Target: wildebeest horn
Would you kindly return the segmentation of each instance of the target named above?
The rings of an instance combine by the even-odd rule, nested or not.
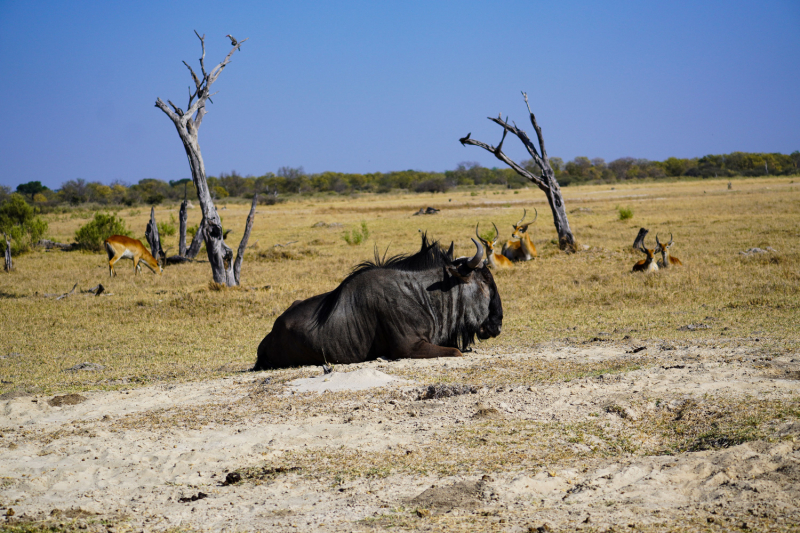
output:
[[[520,225],[521,225],[525,218],[526,214],[526,209],[524,209],[523,217],[514,225],[516,227]]]
[[[483,259],[484,251],[483,246],[479,242],[472,238],[473,243],[476,245],[477,251],[474,257],[469,260],[466,264],[467,267],[474,270],[479,266]]]
[[[493,224],[496,234],[496,235],[492,243],[494,245],[495,245],[499,237],[499,232],[494,222],[491,223]]]
[[[447,252],[447,256],[450,261],[452,261],[454,257],[454,243],[452,240],[449,248]]]

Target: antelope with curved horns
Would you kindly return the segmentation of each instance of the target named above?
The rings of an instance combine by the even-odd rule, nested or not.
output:
[[[133,260],[134,266],[134,276],[141,270],[142,261],[154,274],[162,274],[163,270],[158,262],[139,240],[119,235],[113,235],[104,241],[104,246],[108,254],[110,277],[115,276],[114,266],[119,260],[124,258]]]
[[[509,259],[513,261],[529,261],[538,256],[536,249],[527,232],[529,225],[534,223],[538,217],[538,211],[534,208],[535,212],[535,216],[534,220],[526,224],[522,224],[528,212],[524,209],[523,217],[515,224],[511,224],[515,231],[512,234],[512,239],[507,241],[504,245],[502,250],[502,254]]]
[[[656,240],[657,246],[654,253],[660,253],[662,258],[657,261],[658,268],[668,268],[671,266],[682,266],[682,262],[676,257],[671,256],[669,249],[673,244],[673,240],[672,233],[670,233],[670,241],[666,244],[661,244],[656,234]]]
[[[640,235],[634,244],[634,248],[646,254],[646,258],[637,262],[632,268],[632,272],[655,272],[659,270],[658,265],[654,258],[654,249],[647,249],[644,243],[644,237],[640,230]],[[645,229],[644,234],[648,233]]]
[[[476,235],[485,248],[486,262],[488,267],[494,269],[509,268],[514,266],[511,260],[503,255],[495,252],[494,248],[499,237],[499,232],[495,224],[493,223],[495,229],[496,235],[492,242],[482,239],[478,231],[479,224],[476,224]]]

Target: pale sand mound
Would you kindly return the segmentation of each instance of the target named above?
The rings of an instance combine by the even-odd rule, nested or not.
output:
[[[296,392],[325,392],[356,391],[379,387],[384,387],[388,385],[406,385],[410,382],[389,375],[372,368],[363,368],[355,371],[343,373],[335,372],[314,377],[297,379],[288,383],[292,390]]]

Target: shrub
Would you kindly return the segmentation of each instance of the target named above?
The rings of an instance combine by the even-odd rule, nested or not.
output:
[[[13,193],[0,207],[0,231],[8,234],[13,241],[12,254],[17,254],[25,252],[44,235],[48,228],[48,223],[36,215],[36,210],[27,203],[21,194]]]
[[[616,208],[618,212],[619,220],[622,221],[629,219],[633,217],[633,212],[632,208],[628,207],[623,208],[618,206]]]
[[[170,214],[170,222],[165,222],[157,223],[158,231],[160,236],[171,236],[175,235],[177,230],[175,226],[176,220],[173,214]]]
[[[346,231],[343,234],[343,239],[350,245],[359,245],[368,239],[370,233],[367,226],[366,222],[362,220],[361,225],[361,230],[355,229],[351,230],[350,232]]]
[[[187,235],[191,236],[193,239],[199,228],[199,224],[196,224],[192,226],[186,228]]]
[[[124,221],[119,217],[113,214],[95,213],[94,219],[80,228],[75,234],[75,238],[79,247],[85,249],[93,251],[101,251],[103,241],[112,235],[118,235],[131,236],[131,232],[127,230]]]

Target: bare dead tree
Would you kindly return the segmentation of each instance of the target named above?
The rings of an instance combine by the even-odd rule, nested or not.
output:
[[[195,88],[189,90],[189,98],[186,111],[178,107],[169,100],[167,105],[158,97],[155,105],[171,119],[183,144],[191,169],[193,182],[196,188],[205,226],[203,233],[214,282],[231,286],[238,285],[237,277],[234,273],[233,251],[224,242],[221,222],[208,187],[204,165],[198,141],[198,132],[207,110],[206,102],[212,102],[210,88],[230,61],[232,56],[247,39],[237,41],[223,61],[209,72],[205,69],[205,36],[201,36],[195,31],[201,45],[202,53],[199,60],[201,77],[197,75],[190,65],[184,61],[184,65],[189,69]],[[201,234],[199,230],[194,239]]]
[[[538,143],[538,150],[524,131],[517,127],[515,123],[509,124],[507,118],[503,120],[502,115],[487,118],[504,128],[500,143],[495,147],[480,141],[471,138],[469,133],[464,137],[460,139],[461,144],[478,146],[494,154],[496,158],[502,161],[519,174],[534,183],[545,193],[553,215],[554,223],[559,239],[559,248],[568,252],[575,252],[575,242],[568,221],[566,210],[560,188],[551,165],[545,148],[542,131],[530,109],[527,94],[522,92],[528,110],[531,123],[537,135]],[[502,150],[503,143],[509,132],[517,136],[523,144],[540,171],[538,175],[526,169],[508,157]]]
[[[7,234],[3,233],[6,243],[5,252],[4,257],[5,255],[5,261],[4,268],[6,272],[10,272],[13,268],[11,252],[11,245]]]

